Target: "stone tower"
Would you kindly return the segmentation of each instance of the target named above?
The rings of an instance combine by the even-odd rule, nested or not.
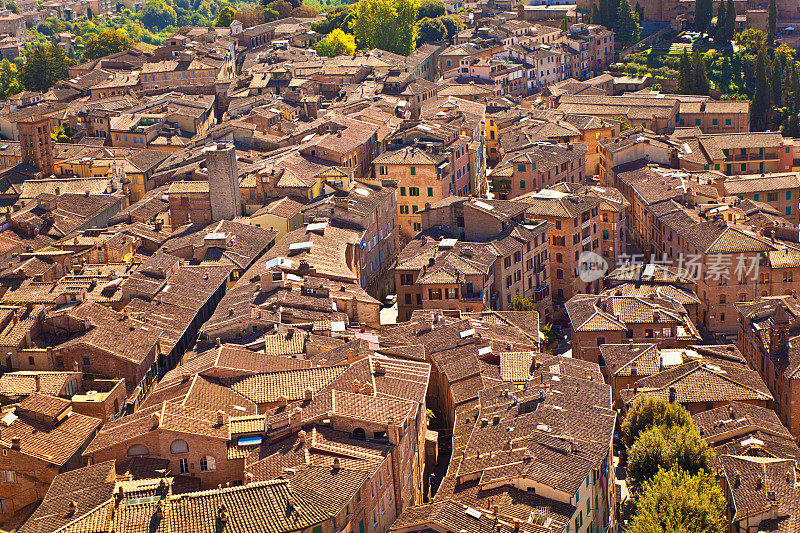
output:
[[[235,149],[232,143],[224,143],[220,142],[210,144],[203,149],[206,159],[206,165],[208,173],[211,213],[213,221],[230,220],[241,215],[241,201]]]
[[[30,166],[38,168],[48,177],[55,173],[53,158],[53,142],[51,136],[51,125],[48,117],[34,115],[17,123],[23,161]]]

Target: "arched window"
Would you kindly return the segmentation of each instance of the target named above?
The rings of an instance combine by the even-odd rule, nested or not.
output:
[[[520,180],[520,189],[523,190],[527,187],[526,186],[525,180]]]
[[[364,429],[362,428],[355,428],[352,433],[352,438],[358,440],[366,440],[366,434]]]
[[[145,456],[150,454],[148,448],[140,444],[135,444],[128,448],[127,452],[127,456],[130,457]]]
[[[187,442],[181,439],[177,439],[172,442],[170,446],[170,450],[172,454],[188,453],[188,446]]]
[[[200,470],[205,472],[206,471],[213,471],[216,469],[215,460],[214,456],[205,456],[200,459]]]

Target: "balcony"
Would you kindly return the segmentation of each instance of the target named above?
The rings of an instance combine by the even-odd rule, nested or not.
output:
[[[484,301],[484,291],[481,291],[477,293],[472,293],[462,292],[461,299],[463,301]]]

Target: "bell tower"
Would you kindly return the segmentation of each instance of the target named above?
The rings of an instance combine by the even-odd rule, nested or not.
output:
[[[17,123],[23,162],[42,171],[46,178],[55,173],[53,157],[53,142],[51,136],[51,126],[49,117],[38,116],[34,115]]]

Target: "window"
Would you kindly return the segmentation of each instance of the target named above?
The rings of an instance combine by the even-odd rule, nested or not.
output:
[[[35,366],[35,358],[32,356],[30,356],[28,357],[29,365],[34,366]]]
[[[400,195],[402,196],[406,196],[406,188],[404,187],[400,187]]]
[[[200,459],[200,470],[204,472],[207,471],[216,471],[215,458],[212,456],[205,456]]]
[[[433,195],[433,187],[428,187],[427,190],[428,197],[432,197]]]
[[[701,119],[697,118],[699,119],[695,119],[695,125],[699,126],[700,124],[701,126]]]
[[[410,175],[416,175],[416,170],[414,166],[411,166],[410,169]]]
[[[731,125],[731,119],[726,119],[725,122],[726,125]]]
[[[526,172],[526,165],[522,164],[519,164],[518,167],[518,171],[521,172]]]
[[[520,189],[523,190],[526,188],[526,184],[525,180],[520,180]]]
[[[315,526],[312,531],[312,533],[322,533],[322,526]]]
[[[179,473],[182,474],[187,474],[189,473],[188,460],[187,458],[180,458],[179,461]]]
[[[188,445],[186,441],[181,439],[177,439],[172,442],[170,446],[170,452],[173,454],[177,454],[188,453]]]
[[[603,237],[604,239],[608,239],[609,237],[609,231],[607,230],[603,230]]]
[[[563,255],[560,253],[556,253],[556,262],[558,263],[562,263],[563,261]]]
[[[409,196],[419,196],[419,188],[417,187],[409,187]]]
[[[759,201],[760,197],[760,194],[759,193],[755,193],[754,195],[754,199],[755,201]]]
[[[90,358],[87,356],[83,356],[82,359],[83,366],[87,367],[90,366]]]
[[[787,215],[791,215],[791,206],[786,206],[785,210],[786,214]]]
[[[557,279],[563,279],[563,270],[561,269],[557,269],[556,274]]]
[[[718,119],[714,118],[716,119],[712,119],[712,125],[718,125]]]
[[[1,499],[0,497],[0,513],[6,514],[8,511],[7,499]]]
[[[413,225],[414,231],[421,231],[421,223],[415,222]]]
[[[2,473],[2,481],[6,483],[16,483],[17,481],[17,476],[15,471],[13,470],[3,470]]]
[[[413,274],[402,274],[400,275],[401,285],[412,285],[413,283]]]
[[[132,457],[145,456],[150,454],[148,448],[140,444],[134,444],[128,448],[127,453],[127,457]]]
[[[792,194],[791,196],[791,191],[786,191],[786,200],[791,200]]]
[[[418,207],[417,205],[413,205],[412,208],[412,214],[416,214],[418,211]]]

